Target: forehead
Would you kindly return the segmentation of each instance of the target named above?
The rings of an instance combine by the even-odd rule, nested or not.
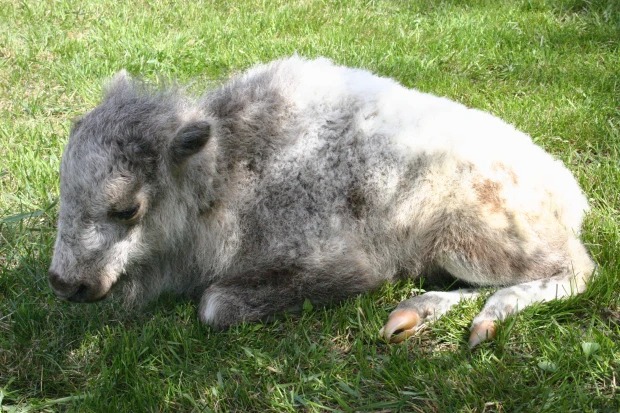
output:
[[[168,113],[143,100],[121,101],[108,99],[73,126],[62,160],[61,175],[86,175],[95,183],[115,174],[130,175],[144,173],[153,168],[153,163],[158,157],[159,148],[164,146],[163,142],[168,128],[172,128],[174,123]]]
[[[157,170],[168,141],[180,123],[180,115],[186,103],[177,91],[154,91],[137,82],[120,82],[111,88],[102,102],[73,126],[61,163],[61,193],[75,195],[82,192],[89,197],[96,197],[104,194],[105,185],[124,186],[121,178],[131,181],[151,181],[157,178]]]
[[[152,140],[154,136],[146,139],[148,135],[158,135],[158,131],[165,123],[169,123],[171,118],[171,110],[154,97],[124,94],[113,94],[105,98],[103,102],[74,124],[71,133],[69,144],[75,146],[77,150],[91,150],[94,146],[110,151],[122,151],[124,145],[140,139],[148,141]]]
[[[96,205],[105,203],[105,186],[115,176],[110,158],[101,147],[88,145],[83,142],[76,144],[70,142],[67,146],[63,155],[61,166],[60,175],[61,212],[67,208],[77,208],[82,209],[89,205]]]

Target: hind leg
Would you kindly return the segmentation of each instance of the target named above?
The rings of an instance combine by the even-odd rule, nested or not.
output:
[[[524,268],[531,268],[522,277],[537,271],[547,277],[521,282],[514,282],[512,286],[501,288],[489,297],[482,310],[473,320],[469,342],[470,347],[474,347],[483,341],[494,338],[496,330],[496,322],[504,320],[508,315],[514,314],[535,303],[559,299],[583,292],[589,279],[593,275],[595,267],[584,247],[577,238],[572,238],[567,241],[565,255],[557,252],[545,254],[538,252],[531,257],[532,261],[529,265],[519,264]],[[390,315],[386,324],[380,333],[388,341],[393,343],[402,341],[413,334],[424,323],[439,318],[462,300],[475,298],[479,293],[475,290],[459,290],[448,292],[429,292],[402,302]],[[496,275],[483,277],[484,271],[490,271],[489,267],[480,263],[471,263],[458,254],[447,254],[440,259],[446,267],[450,269],[457,278],[488,285],[505,285],[508,280]],[[561,264],[556,260],[562,256],[566,257]]]
[[[501,288],[491,297],[473,323],[470,344],[474,346],[495,334],[495,322],[530,305],[582,292],[594,271],[594,264],[578,238],[587,202],[571,174],[558,163],[531,150],[532,164],[530,168],[520,164],[513,167],[500,161],[480,167],[449,156],[429,169],[414,204],[399,209],[400,213],[395,215],[395,224],[411,227],[415,237],[415,249],[425,264],[442,268],[458,279],[474,285]],[[388,340],[399,339],[399,334],[426,319],[427,305],[435,306],[429,312],[440,316],[460,300],[459,295],[444,295],[436,305],[422,295],[402,304],[391,317],[383,331]]]
[[[481,312],[473,320],[469,342],[470,347],[474,347],[483,341],[495,337],[496,322],[503,320],[509,315],[516,313],[535,303],[544,302],[562,298],[581,293],[585,290],[588,281],[594,273],[595,266],[581,243],[576,239],[570,239],[569,244],[569,266],[565,267],[563,272],[551,277],[518,284],[498,290],[487,301]]]

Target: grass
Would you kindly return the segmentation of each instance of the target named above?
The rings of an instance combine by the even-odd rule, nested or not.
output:
[[[568,0],[268,1],[119,2],[103,0],[45,2],[0,0],[0,411],[259,411],[611,412],[620,410],[620,114],[620,4],[614,0]],[[295,53],[307,56],[325,55],[340,63],[367,68],[416,88],[449,97],[500,116],[531,134],[538,143],[565,162],[579,179],[593,206],[583,236],[600,268],[599,276],[584,295],[533,307],[502,324],[498,339],[471,352],[466,346],[467,328],[482,302],[468,302],[403,345],[385,345],[376,334],[392,307],[421,285],[411,282],[385,286],[380,290],[328,308],[308,308],[300,315],[288,315],[272,323],[245,325],[217,333],[197,322],[195,304],[164,297],[139,314],[127,314],[112,301],[83,307],[58,301],[47,287],[46,274],[52,251],[58,194],[58,165],[72,119],[97,104],[103,82],[121,67],[152,82],[175,78],[197,92],[252,64]]]

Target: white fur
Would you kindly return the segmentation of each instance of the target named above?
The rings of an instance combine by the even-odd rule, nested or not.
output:
[[[122,73],[115,79],[104,102],[75,127],[63,159],[59,233],[51,269],[58,294],[86,301],[104,295],[123,273],[132,278],[132,291],[143,291],[145,300],[166,289],[201,296],[200,317],[204,322],[222,327],[244,320],[260,319],[309,299],[324,302],[365,291],[405,274],[417,276],[437,266],[474,285],[506,287],[493,295],[475,323],[497,320],[530,304],[582,291],[594,267],[578,237],[588,202],[568,168],[537,146],[529,136],[494,116],[441,97],[405,88],[392,80],[362,70],[336,66],[326,59],[308,60],[294,57],[255,67],[195,102],[177,92],[150,94]],[[475,297],[475,292],[432,293],[411,299],[414,306],[424,305],[424,311],[438,317],[464,297]],[[140,203],[140,215],[124,227],[110,219],[110,210]],[[100,286],[99,290],[81,294],[87,285]]]
[[[200,320],[206,324],[213,324],[217,317],[219,305],[221,299],[220,294],[216,291],[210,291],[209,293],[204,295],[200,305]]]

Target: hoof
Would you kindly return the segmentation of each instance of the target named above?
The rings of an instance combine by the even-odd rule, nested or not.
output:
[[[406,339],[415,333],[421,323],[421,319],[419,314],[416,311],[407,309],[397,309],[392,312],[388,318],[388,320],[384,327],[380,330],[379,334],[389,343],[398,343]]]
[[[484,320],[472,326],[471,332],[469,340],[469,348],[474,348],[475,347],[484,341],[493,339],[496,334],[496,328],[494,320]]]

